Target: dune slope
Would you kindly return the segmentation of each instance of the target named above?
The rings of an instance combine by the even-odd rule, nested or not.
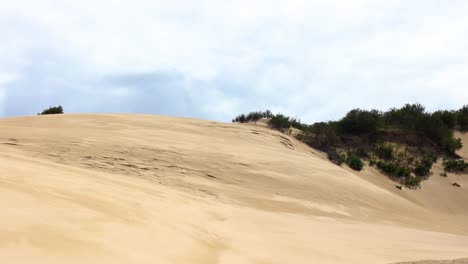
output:
[[[144,115],[58,115],[0,119],[0,200],[2,211],[0,230],[0,259],[11,259],[15,263],[283,263],[386,263],[415,260],[460,258],[468,256],[468,198],[466,177],[458,175],[462,188],[451,187],[448,180],[435,177],[425,183],[422,190],[397,190],[393,183],[369,168],[359,174],[331,164],[322,155],[292,138],[264,127],[248,125],[218,123],[200,120]]]

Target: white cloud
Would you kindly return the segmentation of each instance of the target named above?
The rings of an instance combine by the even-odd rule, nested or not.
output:
[[[282,1],[251,0],[227,1],[202,0],[198,1],[164,1],[136,0],[106,1],[0,0],[0,33],[5,41],[0,42],[0,75],[14,72],[20,79],[8,83],[4,97],[12,97],[21,102],[29,92],[43,96],[39,103],[52,103],[51,98],[64,100],[73,105],[74,111],[114,111],[116,102],[121,102],[128,94],[128,103],[140,104],[145,100],[133,97],[149,89],[141,82],[128,83],[124,86],[104,87],[100,82],[113,76],[139,76],[143,74],[177,73],[179,81],[166,85],[158,81],[155,90],[170,89],[178,91],[164,93],[165,98],[179,105],[179,111],[148,107],[143,111],[201,117],[227,121],[239,112],[267,108],[297,115],[307,121],[337,118],[353,107],[374,107],[382,109],[417,100],[432,109],[440,107],[454,108],[468,102],[465,73],[468,66],[468,17],[468,2],[366,0],[352,1],[339,0],[323,1],[298,0]],[[107,104],[87,104],[86,96],[108,93]],[[15,108],[11,108],[3,102],[0,107],[6,115],[27,114]],[[182,94],[187,98],[181,101],[166,96]],[[142,109],[128,105],[127,111]],[[66,98],[67,94],[73,94],[74,98]]]

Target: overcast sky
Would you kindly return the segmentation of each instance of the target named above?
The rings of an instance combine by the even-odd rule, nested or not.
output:
[[[383,110],[409,102],[421,102],[430,110],[442,108],[454,109],[468,103],[468,1],[394,0],[390,1],[344,0],[287,0],[185,1],[133,0],[129,1],[107,0],[54,1],[48,0],[0,0],[0,116],[33,115],[47,106],[62,104],[66,112],[81,113],[144,113],[183,116],[225,121],[242,112],[269,109],[298,117],[308,122],[336,119],[352,108],[375,108]]]

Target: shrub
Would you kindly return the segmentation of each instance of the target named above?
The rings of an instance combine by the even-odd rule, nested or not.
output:
[[[62,106],[58,105],[60,106],[54,107],[49,107],[49,108],[44,110],[40,113],[38,113],[38,115],[42,115],[57,114],[63,114],[64,112]]]
[[[399,109],[393,108],[383,114],[384,123],[387,127],[391,127],[409,129],[416,129],[421,126],[422,120],[426,115],[425,107],[420,104],[407,104]]]
[[[299,119],[293,118],[294,119],[290,119],[291,125],[293,127],[301,130],[305,130],[307,127],[307,125],[302,123],[301,122]]]
[[[462,160],[445,160],[443,163],[444,169],[446,172],[450,172],[461,173],[468,171],[468,163],[467,163]]]
[[[261,111],[251,112],[246,115],[245,114],[241,114],[232,120],[233,123],[237,122],[239,123],[254,122],[259,120],[263,118],[270,118],[273,116],[270,110],[267,110],[263,112]]]
[[[347,113],[347,115],[338,122],[338,129],[340,133],[347,134],[356,134],[354,135],[362,134],[366,134],[375,132],[379,126],[379,122],[381,113],[376,110],[368,111],[359,109],[355,109]]]
[[[437,160],[434,160],[434,157],[430,156],[425,156],[417,165],[414,170],[415,175],[422,177],[428,176],[432,167],[433,163]]]
[[[327,153],[328,157],[328,159],[337,165],[341,165],[345,160],[345,159],[344,155],[340,155],[336,150],[332,150]]]
[[[445,124],[449,129],[453,129],[455,126],[457,122],[457,113],[453,111],[449,111],[445,110],[443,111],[438,111],[434,112],[434,115],[440,118]]]
[[[381,161],[377,161],[377,166],[381,171],[390,176],[400,178],[409,177],[410,175],[410,170],[406,167],[397,163],[393,162],[394,163],[389,163]]]
[[[409,176],[407,178],[406,176],[404,182],[405,186],[406,186],[410,188],[416,188],[420,187],[421,179],[417,177],[413,177]]]
[[[291,123],[290,118],[281,114],[277,114],[271,118],[269,122],[269,125],[273,128],[280,130],[289,128],[291,127]]]
[[[392,160],[394,157],[394,150],[392,145],[390,144],[381,144],[376,147],[376,155],[380,158],[387,160]]]
[[[315,148],[322,150],[328,150],[334,148],[338,144],[339,138],[336,134],[335,123],[331,122],[326,123],[322,122],[316,123],[308,127],[304,130],[300,140]]]
[[[456,112],[457,120],[457,122],[461,130],[465,131],[468,130],[468,105],[466,105],[464,106]]]
[[[354,170],[359,171],[361,171],[362,170],[364,165],[361,159],[357,156],[353,154],[349,154],[346,161],[347,165]]]
[[[369,153],[363,148],[357,148],[355,152],[353,153],[357,156],[361,158],[369,158]]]

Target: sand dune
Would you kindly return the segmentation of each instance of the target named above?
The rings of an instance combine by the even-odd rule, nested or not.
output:
[[[177,263],[388,263],[428,259],[452,259],[468,257],[468,181],[466,175],[433,176],[420,190],[398,190],[393,183],[371,168],[358,173],[331,164],[318,152],[289,137],[261,126],[220,123],[191,119],[144,115],[58,115],[13,118],[0,120],[0,201],[2,212],[0,231],[0,258],[11,263]],[[462,189],[451,186],[452,180],[461,183]]]

